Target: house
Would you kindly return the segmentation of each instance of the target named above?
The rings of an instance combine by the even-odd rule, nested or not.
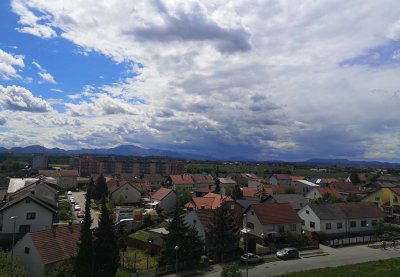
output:
[[[356,185],[354,185],[350,182],[334,182],[329,185],[329,187],[331,187],[337,190],[345,200],[349,195],[353,194],[360,198],[363,198],[368,195],[373,191],[373,188],[369,188],[364,186]]]
[[[38,178],[10,178],[9,183],[7,190],[7,193],[10,194],[14,193],[24,187],[40,181],[40,179]]]
[[[215,182],[214,178],[210,175],[199,174],[195,174],[191,176],[194,182],[194,187],[196,190],[201,189],[211,189],[215,188]]]
[[[150,205],[154,207],[158,207],[166,211],[170,211],[174,209],[176,204],[176,192],[171,189],[170,189],[162,187],[159,189],[151,195],[150,200],[151,201]]]
[[[384,217],[382,210],[373,203],[361,202],[351,202],[349,203],[334,203],[314,204],[310,204],[306,206],[298,212],[299,216],[304,220],[304,224],[303,228],[315,234],[322,234],[330,237],[347,236],[370,233],[374,231],[374,227],[378,221],[383,221]]]
[[[233,179],[240,187],[243,187],[248,186],[248,179],[245,174],[239,173],[231,173],[233,174],[229,174],[229,177]]]
[[[290,177],[290,175],[286,174],[274,174],[270,177],[269,182],[270,184],[275,185],[289,185],[292,181]]]
[[[321,198],[326,194],[328,194],[332,196],[333,197],[341,199],[341,194],[333,187],[315,187],[308,193],[307,193],[305,197],[310,200],[315,199]]]
[[[197,231],[200,238],[201,238],[204,242],[206,238],[206,234],[209,232],[209,228],[211,224],[212,220],[214,216],[214,210],[206,209],[202,209],[198,210],[192,210],[185,213],[183,217],[184,222],[190,227],[194,227]]]
[[[320,186],[316,184],[306,180],[298,180],[293,182],[288,186],[294,189],[297,194],[302,194],[300,195],[306,196],[312,189],[316,187],[320,187]]]
[[[78,180],[79,175],[78,170],[67,170],[58,169],[54,170],[39,170],[39,175],[45,176],[47,177],[51,177],[57,180],[57,184],[61,190],[70,190],[75,189],[77,188]]]
[[[52,185],[39,180],[39,181],[32,183],[21,188],[7,195],[7,200],[10,201],[20,197],[28,193],[35,195],[36,197],[45,202],[51,206],[55,208],[57,208],[57,190]]]
[[[249,187],[259,187],[264,181],[263,179],[252,173],[242,173],[241,175],[247,180],[247,184],[245,184]]]
[[[385,221],[400,224],[400,187],[383,187],[373,192],[361,200],[364,202],[374,203],[374,204],[382,209],[385,215]]]
[[[161,187],[164,181],[164,178],[159,174],[155,174],[156,173],[152,174],[144,174],[143,179],[143,181],[147,182],[153,190],[157,189]]]
[[[230,196],[225,196],[220,194],[212,193],[208,193],[202,197],[193,197],[192,200],[188,202],[185,206],[188,209],[215,209],[219,208],[222,204],[234,204],[234,199]]]
[[[0,233],[9,234],[14,233],[14,226],[13,221],[11,218],[15,216],[15,233],[26,233],[32,231],[36,231],[48,229],[51,229],[53,222],[53,218],[57,211],[54,207],[34,195],[34,194],[28,193],[8,202],[0,208]]]
[[[58,263],[68,259],[72,256],[76,254],[78,248],[77,244],[80,237],[80,225],[72,225],[70,226],[60,227],[39,231],[27,233],[21,240],[17,242],[13,249],[14,254],[20,262],[23,267],[29,272],[31,277],[39,277],[46,276]]]
[[[300,180],[305,180],[305,176],[300,176],[290,175],[291,182],[297,181]]]
[[[198,188],[200,189],[196,189],[195,192],[195,196],[198,197],[202,197],[207,194],[210,193],[214,193],[215,191],[208,188]]]
[[[148,231],[150,235],[151,241],[151,243],[160,247],[164,246],[164,237],[169,234],[169,232],[166,228],[162,227],[161,228],[149,229]]]
[[[187,189],[191,191],[192,191],[194,186],[194,182],[191,176],[186,174],[182,175],[169,175],[166,182],[169,186],[173,186],[172,187],[175,191],[178,189]]]
[[[114,200],[118,202],[123,202],[118,204],[135,204],[140,202],[141,194],[139,190],[129,183],[127,182],[119,183],[121,182],[110,182],[110,186],[108,186],[109,196]]]
[[[232,178],[228,177],[224,178],[220,177],[217,179],[219,179],[221,190],[221,194],[230,194],[230,192],[232,192],[236,185],[236,183]]]
[[[243,197],[244,199],[249,200],[259,200],[260,196],[260,189],[257,187],[243,187],[242,189]],[[265,190],[264,191],[266,194]]]
[[[256,204],[250,205],[243,216],[243,228],[242,232],[247,233],[256,239],[257,241],[262,242],[266,238],[280,237],[284,236],[286,232],[289,232],[295,236],[300,234],[302,221],[296,212],[289,203],[260,203]]]
[[[297,211],[301,210],[304,207],[308,204],[308,200],[303,196],[298,194],[274,194],[276,195],[271,195],[266,198],[262,203],[287,203],[291,204],[292,208]]]

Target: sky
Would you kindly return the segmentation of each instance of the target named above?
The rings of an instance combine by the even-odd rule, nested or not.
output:
[[[8,148],[35,144],[66,149],[101,148],[130,145],[207,155],[223,159],[238,157],[257,160],[279,160],[296,161],[312,158],[345,158],[353,160],[374,160],[400,162],[400,13],[400,2],[396,0],[305,1],[218,1],[105,0],[65,1],[12,0],[0,2],[0,146]]]

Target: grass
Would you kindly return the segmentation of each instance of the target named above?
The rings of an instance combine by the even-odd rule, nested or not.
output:
[[[128,247],[127,251],[124,254],[124,264],[127,269],[129,269],[133,270],[135,267],[135,252],[136,254],[136,269],[139,270],[146,270],[147,268],[147,258],[148,260],[148,269],[157,268],[158,263],[157,258],[156,256],[152,256],[144,251],[137,249],[129,247]]]
[[[288,277],[317,277],[321,276],[328,277],[335,277],[339,276],[342,277],[367,276],[373,277],[377,276],[394,277],[400,276],[400,258],[391,259],[382,261],[383,260],[352,265],[341,266],[332,268],[332,267],[311,270],[291,273],[283,275],[281,276]]]
[[[149,232],[148,232],[144,230],[140,230],[136,232],[129,235],[129,237],[140,240],[146,242],[148,242],[150,238],[150,236]]]

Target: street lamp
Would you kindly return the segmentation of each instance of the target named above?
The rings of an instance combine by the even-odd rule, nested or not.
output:
[[[263,233],[261,233],[262,240],[262,244],[264,247],[265,241],[265,234]]]
[[[15,240],[15,232],[16,222],[17,216],[13,216],[9,219],[12,219],[14,221],[13,224],[12,242],[11,256],[10,261],[9,276],[12,277],[13,258],[13,251]]]
[[[178,254],[179,246],[175,246],[174,248],[176,253],[176,275],[178,275]]]
[[[245,220],[245,226],[244,230],[245,234],[245,243],[246,265],[246,277],[248,277],[248,257],[249,259],[248,254],[248,233],[247,224],[248,226],[247,218],[247,214],[245,214],[247,213],[243,214],[243,216]]]

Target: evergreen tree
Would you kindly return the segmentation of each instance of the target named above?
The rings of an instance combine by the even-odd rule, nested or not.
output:
[[[218,259],[223,263],[224,254],[225,252],[233,250],[237,247],[240,238],[239,231],[239,220],[236,215],[229,210],[226,205],[222,205],[222,206],[216,209],[214,216],[211,220],[211,225],[209,226],[209,230],[206,235],[206,241],[207,247],[214,255]]]
[[[261,204],[268,196],[268,195],[265,190],[264,186],[263,185],[259,196],[260,202]]]
[[[104,176],[101,174],[97,180],[96,184],[93,189],[92,196],[94,200],[98,200],[102,199],[103,195],[106,196],[107,196],[108,192],[108,190]]]
[[[94,177],[91,177],[87,188],[87,192],[90,191],[91,195],[91,197],[95,186],[95,184],[93,178]]]
[[[99,226],[96,230],[94,235],[95,239],[93,244],[94,256],[94,265],[93,276],[115,276],[119,263],[119,250],[113,223],[111,221],[109,212],[106,205],[106,199],[103,194],[101,201],[101,214],[99,222]]]
[[[221,190],[219,176],[219,172],[218,167],[216,171],[215,186],[215,193],[219,194]]]
[[[360,183],[360,179],[359,178],[358,173],[354,172],[352,172],[350,176],[350,179],[351,183],[356,184]]]
[[[91,191],[88,186],[86,195],[85,210],[85,216],[83,220],[83,224],[81,226],[80,240],[78,243],[78,249],[76,257],[74,259],[73,267],[75,275],[78,277],[86,277],[91,275],[93,268],[93,240],[91,228],[91,224],[92,222],[90,209],[91,207]]]
[[[244,199],[243,198],[243,193],[239,185],[237,184],[236,184],[232,192],[232,197],[236,200]]]
[[[197,232],[195,228],[189,228],[185,223],[182,215],[179,209],[175,209],[173,220],[167,228],[170,233],[164,237],[164,249],[161,253],[159,260],[159,265],[170,265],[176,263],[176,254],[178,255],[178,259],[179,265],[191,266],[195,265],[200,262],[201,255],[203,251],[203,243]],[[175,246],[179,247],[178,251],[175,250]]]

